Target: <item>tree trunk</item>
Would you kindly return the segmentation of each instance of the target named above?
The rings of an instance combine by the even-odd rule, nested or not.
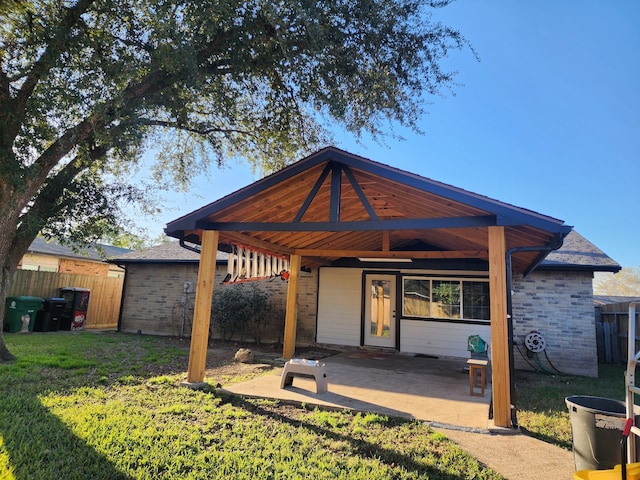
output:
[[[2,325],[2,329],[0,329],[0,363],[14,362],[16,358],[6,347],[3,336],[4,322],[5,316],[6,300],[10,287],[13,274],[8,269],[2,268],[0,283],[0,325]]]
[[[17,235],[17,226],[20,222],[20,217],[15,208],[10,207],[16,204],[16,200],[3,201],[0,197],[0,217],[6,221],[2,222],[6,229],[0,231],[0,324],[2,327],[0,330],[0,363],[15,361],[15,356],[6,348],[2,332],[4,327],[6,303],[6,299],[10,291],[13,278],[22,257],[31,243],[37,235],[37,231],[34,224],[34,229],[23,229],[21,237]],[[30,232],[29,230],[35,231],[35,233]]]

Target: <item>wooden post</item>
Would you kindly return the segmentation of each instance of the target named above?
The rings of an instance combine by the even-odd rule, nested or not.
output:
[[[219,236],[219,231],[206,230],[202,232],[201,247],[195,302],[187,380],[187,384],[198,384],[203,382],[206,364],[210,320],[216,265],[216,259]]]
[[[493,226],[488,228],[489,266],[490,309],[491,323],[491,351],[492,373],[492,384],[494,424],[499,427],[511,427],[511,411],[508,328],[507,311],[506,258],[506,244],[504,227]]]
[[[291,255],[290,260],[290,275],[288,283],[286,310],[283,345],[283,358],[288,360],[294,357],[295,348],[297,321],[297,297],[299,276],[301,265],[301,256],[297,255]]]

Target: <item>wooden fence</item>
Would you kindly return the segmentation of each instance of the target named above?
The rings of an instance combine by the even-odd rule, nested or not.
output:
[[[85,327],[89,329],[117,329],[123,288],[123,279],[87,275],[21,270],[17,270],[8,296],[16,296],[27,295],[45,298],[54,297],[60,297],[60,288],[67,287],[75,287],[90,289],[90,296]]]
[[[596,309],[596,334],[598,353],[598,361],[608,363],[618,363],[627,361],[628,341],[629,302],[598,306]],[[640,332],[640,308],[636,308],[636,333]],[[640,350],[640,339],[636,334],[635,345],[635,351]]]

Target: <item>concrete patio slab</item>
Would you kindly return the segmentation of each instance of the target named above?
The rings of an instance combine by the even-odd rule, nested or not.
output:
[[[328,380],[328,392],[317,395],[314,379],[295,378],[291,387],[280,388],[282,368],[273,373],[246,382],[228,386],[223,390],[240,396],[277,399],[287,402],[302,403],[341,409],[351,409],[416,419],[426,422],[484,464],[498,472],[509,480],[537,480],[570,479],[574,470],[573,456],[571,452],[528,436],[514,429],[495,429],[489,417],[489,405],[491,397],[490,373],[484,397],[469,396],[469,374],[463,370],[467,359],[441,359],[363,350],[356,350],[320,359],[326,365]]]
[[[279,399],[279,400],[372,412],[417,419],[444,426],[483,430],[490,429],[489,406],[492,386],[488,383],[483,397],[470,396],[468,373],[464,372],[465,359],[447,360],[379,352],[353,351],[321,359],[326,365],[329,391],[317,395],[314,379],[296,378],[290,387],[280,388],[282,369],[278,369],[271,375],[262,376],[246,382],[229,386],[224,389],[231,393],[244,396]]]

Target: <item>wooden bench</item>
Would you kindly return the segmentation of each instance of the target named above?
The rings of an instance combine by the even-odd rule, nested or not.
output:
[[[467,359],[467,364],[469,367],[469,380],[470,396],[484,396],[484,392],[486,383],[486,367],[488,364],[488,360],[476,359]],[[480,393],[476,393],[475,388],[480,388]]]
[[[316,384],[316,393],[326,393],[328,386],[326,370],[325,364],[320,364],[317,360],[293,359],[285,363],[281,378],[281,389],[283,389],[287,386],[292,386],[293,381],[293,377],[311,378],[315,380]]]

